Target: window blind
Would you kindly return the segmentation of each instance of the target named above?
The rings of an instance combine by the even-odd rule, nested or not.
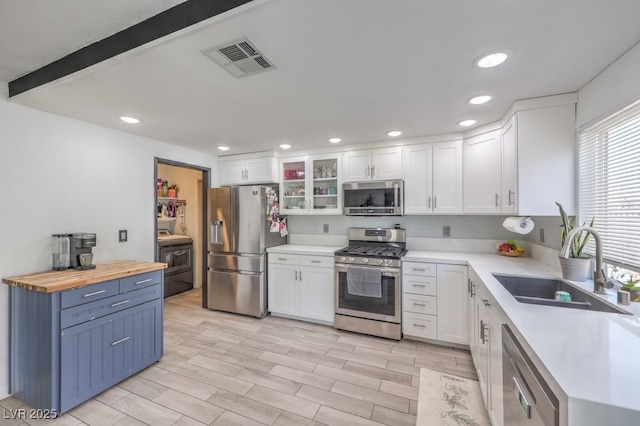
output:
[[[589,223],[594,217],[594,227],[602,237],[604,259],[613,263],[640,269],[640,100],[611,116],[580,132],[578,156],[579,160],[579,221]],[[595,247],[592,239],[585,252],[595,255]]]

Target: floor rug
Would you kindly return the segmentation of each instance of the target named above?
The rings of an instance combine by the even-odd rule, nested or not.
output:
[[[417,425],[422,426],[491,426],[490,421],[484,405],[478,381],[473,380],[424,368],[421,368],[420,375],[417,417]]]

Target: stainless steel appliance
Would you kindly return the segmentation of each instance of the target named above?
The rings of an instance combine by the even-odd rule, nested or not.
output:
[[[503,391],[504,413],[504,425],[515,426],[529,425],[534,426],[555,426],[559,424],[558,400],[531,361],[509,327],[505,323],[502,327],[503,365]]]
[[[335,252],[335,311],[334,324],[335,328],[399,340],[401,339],[401,258],[406,252],[406,233],[404,229],[364,228],[349,228],[349,246]]]
[[[350,216],[400,216],[404,214],[404,186],[402,180],[390,180],[386,181],[372,181],[343,183],[343,196],[344,214]]]
[[[168,265],[164,272],[164,298],[192,289],[194,285],[193,260],[193,241],[189,236],[171,234],[168,230],[161,230],[158,230],[157,240],[158,260]]]
[[[53,234],[54,241],[53,256],[53,269],[58,270],[71,269],[86,270],[95,268],[95,264],[93,264],[93,257],[92,248],[96,246],[96,242],[97,238],[95,233],[73,233],[71,234]]]
[[[287,239],[278,232],[270,232],[270,224],[278,220],[278,192],[269,186],[239,186],[209,189],[208,230],[209,249],[208,262],[208,283],[203,302],[207,308],[260,317],[267,314],[266,248],[287,243]]]

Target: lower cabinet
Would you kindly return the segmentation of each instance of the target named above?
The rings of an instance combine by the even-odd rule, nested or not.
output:
[[[470,342],[470,348],[486,409],[494,426],[503,426],[503,395],[501,327],[506,321],[505,315],[490,296],[488,290],[471,269],[468,295],[471,302],[469,306]]]
[[[468,285],[467,272],[467,266],[457,265],[414,262],[403,262],[403,333],[406,338],[422,338],[436,340],[464,345],[468,345],[467,289]]]
[[[160,359],[163,351],[163,274],[161,270],[53,293],[43,293],[10,286],[10,336],[11,370],[10,391],[15,397],[38,409],[49,410],[53,413],[62,414]]]
[[[334,263],[333,255],[327,256],[296,255],[276,253],[268,253],[268,308],[272,315],[303,319],[309,321],[325,324],[333,324],[334,318]]]

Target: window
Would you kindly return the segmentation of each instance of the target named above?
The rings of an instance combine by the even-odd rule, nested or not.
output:
[[[581,131],[579,139],[579,214],[580,222],[589,222],[594,217],[594,226],[602,237],[603,247],[603,256],[606,262],[617,266],[608,266],[606,271],[618,276],[622,270],[640,271],[640,100],[596,124]],[[595,251],[593,238],[585,251],[593,255]]]

